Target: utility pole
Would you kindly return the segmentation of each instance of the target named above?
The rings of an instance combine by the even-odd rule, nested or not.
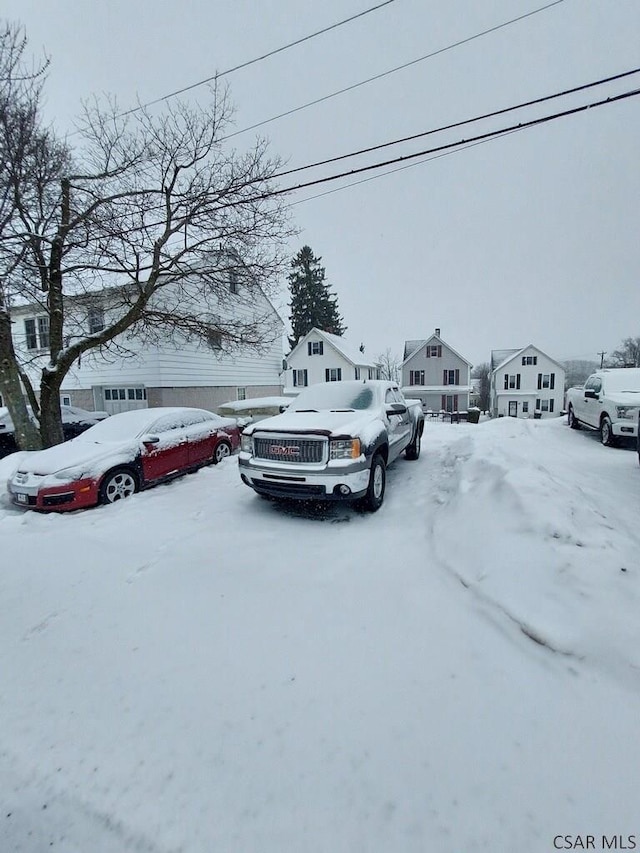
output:
[[[597,353],[600,357],[600,370],[601,368],[602,370],[603,366],[604,357],[607,353],[606,351],[602,351]]]

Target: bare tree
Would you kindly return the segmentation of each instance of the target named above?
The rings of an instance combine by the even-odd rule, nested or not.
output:
[[[262,349],[279,333],[269,321],[269,312],[259,311],[258,293],[270,293],[285,265],[285,242],[292,232],[282,196],[272,194],[280,161],[268,155],[266,142],[258,140],[243,154],[225,147],[222,140],[231,119],[228,93],[213,89],[209,106],[195,109],[179,102],[157,117],[144,109],[122,114],[115,103],[86,105],[78,127],[78,142],[59,180],[51,168],[38,186],[37,202],[21,193],[11,238],[21,246],[22,261],[10,280],[13,297],[38,306],[48,317],[48,357],[41,366],[39,381],[39,412],[42,441],[45,447],[62,441],[59,394],[62,381],[75,361],[89,351],[110,352],[134,335],[150,343],[166,337],[212,344],[229,351],[241,346]],[[87,306],[108,304],[108,319],[103,328],[90,332],[86,326]],[[35,401],[37,394],[22,372],[28,395]],[[231,296],[229,278],[243,283]]]
[[[8,284],[24,260],[27,252],[25,235],[15,233],[21,205],[33,200],[33,190],[48,142],[48,136],[39,124],[39,102],[48,60],[29,66],[25,55],[27,42],[24,32],[16,25],[5,24],[0,26],[0,392],[12,415],[17,440],[21,446],[39,447],[40,439],[37,429],[29,416],[21,384],[23,376],[14,348],[12,336]]]
[[[401,364],[401,360],[396,354],[392,353],[391,349],[389,347],[375,359],[375,366],[379,369],[381,378],[389,381],[400,382]]]
[[[640,367],[640,337],[632,338],[630,337],[623,340],[619,348],[612,352],[607,360],[607,366],[614,367]]]
[[[482,363],[474,366],[472,373],[472,378],[479,380],[479,408],[484,412],[488,411],[490,407],[490,399],[491,367],[490,363]]]

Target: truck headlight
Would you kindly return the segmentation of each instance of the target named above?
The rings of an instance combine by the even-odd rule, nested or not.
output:
[[[241,434],[241,451],[247,453],[252,454],[253,450],[253,440],[251,435]]]
[[[637,407],[629,406],[617,406],[616,409],[617,417],[620,419],[633,419],[637,411]]]
[[[329,460],[346,459],[356,459],[360,457],[361,453],[360,439],[339,440],[330,440]]]

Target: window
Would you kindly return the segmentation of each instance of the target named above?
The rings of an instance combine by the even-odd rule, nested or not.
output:
[[[89,308],[88,315],[88,322],[89,334],[93,334],[101,331],[105,328],[104,313],[103,309],[98,307]]]
[[[529,411],[529,402],[527,401],[523,401],[522,404],[522,412],[526,415]]]
[[[521,386],[521,374],[515,374],[511,375],[506,373],[504,376],[504,390],[508,390],[512,389],[519,390]]]
[[[131,401],[135,400],[139,401],[147,399],[146,389],[141,387],[137,387],[133,388],[108,388],[104,389],[104,401],[122,401],[127,400]]]
[[[308,355],[323,355],[323,341],[308,341]]]
[[[301,369],[297,370],[293,370],[293,387],[306,387],[308,384],[308,373],[307,369]]]
[[[28,350],[45,349],[49,347],[50,338],[49,333],[49,316],[41,316],[36,318],[27,318],[24,322],[26,345]]]
[[[547,374],[538,373],[538,380],[537,389],[548,389],[553,390],[555,387],[555,373]]]
[[[409,384],[412,385],[424,386],[425,382],[425,370],[417,370],[415,371],[410,371],[410,380]]]
[[[454,370],[443,370],[443,385],[459,385],[459,368]]]
[[[434,357],[438,357],[438,358],[442,357],[442,345],[430,345],[426,347],[426,358]]]
[[[341,368],[335,368],[329,369],[329,368],[325,370],[325,381],[328,382],[341,381],[342,378],[341,373]]]
[[[229,287],[230,293],[234,294],[238,294],[238,278],[236,270],[229,270]]]
[[[522,359],[522,364],[523,366],[532,365],[537,365],[537,356],[523,356]]]
[[[237,400],[246,400],[246,388],[244,387],[238,387],[237,390]]]
[[[209,345],[211,349],[218,350],[222,349],[222,333],[218,330],[208,330],[206,333],[206,338]]]
[[[536,399],[536,410],[543,412],[554,413],[554,399],[552,398],[550,399]]]

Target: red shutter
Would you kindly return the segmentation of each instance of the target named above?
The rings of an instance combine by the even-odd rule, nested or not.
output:
[[[442,346],[440,345],[438,345],[438,358],[441,358],[442,356]]]
[[[455,384],[458,386],[460,383],[460,373],[459,369],[456,369],[455,372]]]
[[[453,411],[458,411],[458,396],[456,393],[453,398]]]
[[[443,384],[444,386],[448,385],[448,372],[447,370],[443,370]]]
[[[426,357],[429,358],[430,358],[430,346],[427,346],[426,349]]]
[[[442,410],[446,410],[446,395],[443,394],[441,397],[441,408]]]

